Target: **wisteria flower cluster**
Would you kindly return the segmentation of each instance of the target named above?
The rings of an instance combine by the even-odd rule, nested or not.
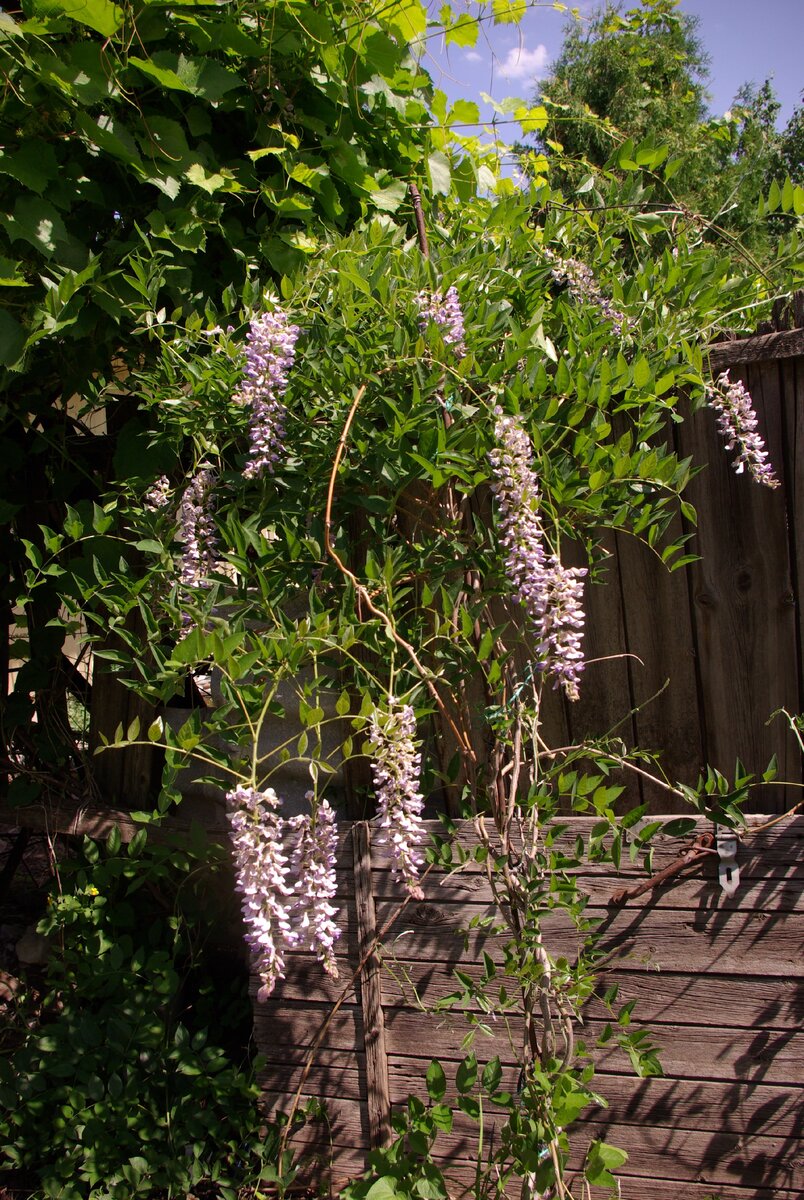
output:
[[[296,882],[295,886],[297,898],[293,910],[297,918],[301,937],[307,940],[310,949],[317,953],[325,971],[334,978],[339,978],[333,945],[341,934],[334,920],[337,910],[331,903],[336,891],[335,858],[337,846],[336,814],[327,800],[323,798],[313,814],[293,817],[286,824],[298,834],[293,854],[291,870]]]
[[[167,476],[162,474],[152,485],[145,494],[143,501],[144,506],[148,511],[156,512],[167,508],[170,503],[172,490]]]
[[[419,871],[423,861],[419,848],[425,838],[422,818],[423,798],[419,790],[421,759],[415,743],[416,722],[413,708],[409,705],[400,705],[391,698],[387,713],[374,712],[368,739],[373,749],[372,774],[378,805],[379,826],[384,832],[380,838],[390,843],[394,879],[402,881],[412,898],[423,899],[423,894],[419,882]]]
[[[261,983],[257,999],[265,1001],[285,972],[285,950],[306,941],[330,974],[337,976],[333,945],[341,933],[333,921],[336,910],[329,902],[336,892],[335,867],[336,829],[334,813],[326,800],[322,800],[313,816],[299,816],[286,821],[279,815],[280,801],[273,789],[260,790],[240,784],[226,794],[237,881],[248,944],[252,952]],[[284,850],[283,835],[287,827],[297,834],[290,861]]]
[[[286,409],[283,399],[288,385],[288,376],[295,357],[295,346],[300,330],[280,308],[259,315],[251,321],[247,339],[244,377],[235,399],[249,410],[249,455],[243,474],[247,479],[256,479],[273,472],[282,452]]]
[[[205,585],[207,577],[214,568],[218,541],[213,515],[213,491],[216,477],[210,468],[200,468],[182,494],[178,514],[180,538],[183,544],[180,568],[180,583],[186,587],[193,588]],[[182,616],[182,622],[185,627],[190,624],[191,617],[185,612]]]
[[[460,359],[466,355],[465,330],[463,315],[456,286],[451,286],[443,297],[440,290],[431,295],[426,292],[420,292],[415,299],[419,310],[419,319],[421,330],[425,332],[430,322],[434,323],[440,328],[445,345],[452,347],[456,357]]]
[[[506,573],[517,598],[527,611],[538,637],[537,650],[541,668],[561,685],[570,701],[578,699],[580,677],[584,667],[584,658],[581,644],[584,624],[583,599],[583,580],[587,572],[582,568],[565,568],[556,554],[546,554],[539,508],[540,493],[533,465],[532,443],[520,421],[496,409],[495,445],[490,455],[494,478],[492,484],[501,512],[501,544],[504,548]]]
[[[716,412],[718,429],[725,441],[726,450],[737,449],[738,453],[733,465],[737,474],[746,471],[759,483],[771,488],[779,487],[779,482],[768,459],[763,440],[757,431],[758,423],[751,396],[741,381],[730,381],[729,371],[725,371],[718,378],[714,386],[710,385],[706,391],[707,404]]]
[[[548,247],[543,247],[543,254],[552,265],[551,274],[558,284],[566,285],[573,298],[582,303],[589,303],[596,307],[607,320],[611,321],[618,336],[622,336],[634,327],[634,322],[616,306],[612,300],[604,295],[599,286],[591,269],[582,261],[572,258],[563,259]]]

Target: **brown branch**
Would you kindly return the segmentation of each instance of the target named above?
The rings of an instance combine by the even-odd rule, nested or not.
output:
[[[324,522],[324,542],[326,551],[341,572],[353,585],[359,602],[363,603],[370,612],[383,622],[391,638],[408,656],[425,685],[439,710],[455,735],[462,752],[473,764],[476,757],[471,744],[454,723],[435,685],[432,673],[420,661],[413,646],[399,635],[387,613],[375,604],[368,590],[344,563],[333,546],[331,536],[331,515],[337,474],[344,452],[352,422],[366,390],[365,384],[359,388],[350,409],[340,437],[329,481]]]

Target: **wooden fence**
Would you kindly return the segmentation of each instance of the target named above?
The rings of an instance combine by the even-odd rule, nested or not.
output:
[[[611,895],[638,873],[627,866],[618,877],[610,865],[583,868],[583,884],[592,895],[590,914],[603,919],[603,951],[613,956],[584,1012],[583,1031],[598,1068],[594,1085],[611,1107],[594,1109],[574,1133],[576,1168],[590,1139],[600,1137],[630,1152],[622,1173],[622,1197],[637,1200],[792,1200],[804,1189],[804,1159],[801,1148],[804,988],[802,984],[802,818],[784,818],[774,826],[745,834],[740,850],[741,885],[733,899],[722,894],[717,879],[716,855],[691,877],[675,880],[620,908],[610,905]],[[387,1139],[390,1113],[412,1093],[426,1098],[424,1076],[432,1057],[441,1060],[451,1085],[468,1025],[459,1014],[431,1011],[438,1001],[456,989],[455,968],[477,977],[484,949],[500,961],[501,940],[470,929],[471,919],[492,912],[487,884],[477,865],[450,877],[432,871],[425,881],[425,899],[401,907],[400,887],[391,881],[387,848],[372,844],[369,825],[341,826],[339,981],[330,980],[310,955],[292,954],[287,978],[267,1002],[255,1004],[255,1036],[267,1063],[262,1079],[267,1106],[287,1111],[300,1084],[304,1095],[325,1100],[327,1119],[305,1127],[299,1142],[318,1155],[333,1187],[362,1167],[367,1149]],[[665,1077],[642,1080],[635,1076],[623,1051],[593,1048],[607,1018],[599,997],[613,981],[620,985],[619,1001],[638,1000],[633,1019],[646,1022],[660,1048]],[[453,1196],[474,1176],[478,1127],[459,1115],[452,1133],[440,1138],[436,1151],[454,1183]],[[491,1024],[491,1038],[479,1034],[473,1047],[481,1063],[500,1055],[508,1085],[516,1085],[518,1053],[500,1022]],[[551,951],[573,955],[578,941],[565,919],[550,918],[545,929]],[[678,839],[658,839],[655,863],[660,867],[678,854]],[[575,817],[558,840],[570,847],[578,833],[587,835],[592,822]],[[484,1146],[493,1146],[498,1124],[487,1111]]]
[[[548,739],[556,746],[619,726],[618,733],[631,745],[660,750],[669,778],[692,784],[707,761],[732,778],[738,756],[749,771],[759,775],[776,753],[781,781],[802,782],[802,759],[783,717],[766,724],[780,707],[794,713],[804,711],[804,679],[802,659],[804,581],[804,425],[804,293],[798,293],[786,314],[777,314],[777,326],[791,322],[798,326],[711,347],[708,355],[712,378],[729,369],[732,380],[742,379],[752,395],[771,461],[782,486],[773,491],[734,471],[710,410],[701,410],[674,427],[675,450],[704,468],[692,481],[685,495],[698,511],[698,524],[688,548],[701,560],[670,574],[653,552],[623,533],[609,537],[608,586],[587,589],[586,669],[579,701],[573,705],[554,697],[548,712]],[[763,789],[752,811],[783,812],[796,801],[795,789],[776,785]],[[648,783],[637,798],[661,812],[668,799]]]

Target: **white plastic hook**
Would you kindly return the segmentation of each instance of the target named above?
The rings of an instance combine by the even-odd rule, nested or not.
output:
[[[721,888],[725,895],[730,896],[735,894],[740,882],[740,873],[737,858],[739,842],[737,835],[731,830],[718,828],[716,836],[717,851],[719,856],[718,875]]]

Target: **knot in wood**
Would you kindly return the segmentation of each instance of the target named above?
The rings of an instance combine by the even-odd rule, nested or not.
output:
[[[428,902],[422,902],[411,906],[409,910],[409,918],[412,923],[421,926],[431,926],[445,923],[446,919],[445,913],[437,906]]]

